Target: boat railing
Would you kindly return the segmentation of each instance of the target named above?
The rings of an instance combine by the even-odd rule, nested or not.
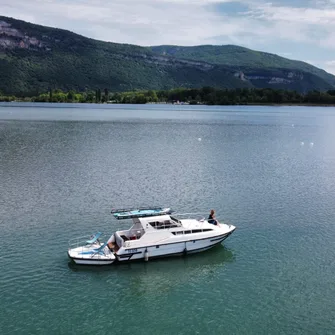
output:
[[[86,235],[73,238],[68,241],[69,249],[77,248],[83,246],[87,245],[92,244],[92,243],[88,243],[93,240],[97,234],[89,234],[91,235]],[[95,239],[93,243],[99,243],[100,243],[100,240],[103,235],[102,234],[98,234],[100,235]]]
[[[208,219],[209,213],[207,212],[197,212],[195,213],[174,213],[172,216],[183,219],[192,219],[196,218],[199,221],[204,221]],[[221,220],[217,218],[216,219],[219,223],[224,224],[230,225],[230,223],[225,220]],[[198,218],[195,217],[198,216]]]
[[[193,220],[195,217],[196,216],[201,218],[198,220],[205,220],[208,215],[208,212],[195,212],[191,213],[175,213],[171,216],[173,216],[177,218],[190,219],[192,218]]]

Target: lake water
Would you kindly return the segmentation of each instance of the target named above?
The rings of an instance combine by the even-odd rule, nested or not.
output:
[[[2,103],[0,107],[0,297],[0,334],[305,334],[335,334],[335,109],[299,107],[222,107],[155,105],[130,106],[124,105],[63,105]],[[221,246],[197,255],[98,268],[73,266],[67,258],[68,239],[100,231],[108,235],[125,223],[114,221],[110,213],[111,206],[158,205],[171,207],[179,212],[207,212],[214,207],[220,220],[228,220],[238,228]]]

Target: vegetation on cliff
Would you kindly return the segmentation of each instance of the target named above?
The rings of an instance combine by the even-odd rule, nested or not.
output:
[[[201,61],[233,67],[242,71],[247,75],[253,72],[257,71],[269,69],[289,70],[293,73],[301,73],[301,72],[313,74],[335,86],[335,77],[323,70],[302,61],[291,60],[274,54],[252,50],[244,47],[233,45],[226,45],[222,46],[218,45],[207,45],[183,47],[181,46],[161,45],[149,48],[156,53],[163,55],[167,55],[179,58]]]

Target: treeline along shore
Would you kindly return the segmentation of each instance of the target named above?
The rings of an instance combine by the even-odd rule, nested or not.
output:
[[[283,90],[279,89],[277,90],[268,88],[260,89],[247,88],[233,89],[218,89],[210,87],[205,87],[197,89],[182,88],[167,90],[155,90],[124,92],[113,93],[108,91],[108,89],[92,91],[76,92],[72,90],[67,92],[57,89],[38,95],[21,97],[0,95],[0,101],[36,102],[67,103],[109,103],[132,104],[159,103],[179,103],[213,105],[250,105],[261,104],[304,105],[328,105],[335,106],[335,90],[321,91],[314,90],[306,93],[299,93],[295,91]]]

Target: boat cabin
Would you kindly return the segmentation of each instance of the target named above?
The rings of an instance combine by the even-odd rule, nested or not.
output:
[[[157,215],[159,216],[137,217],[132,218],[133,224],[131,228],[127,230],[117,231],[114,233],[109,242],[113,243],[109,246],[116,252],[122,247],[128,247],[138,248],[139,245],[154,244],[159,244],[159,241],[165,240],[175,236],[179,238],[183,238],[183,236],[190,234],[208,233],[214,230],[213,226],[202,220],[200,221],[193,219],[180,220],[170,215]]]
[[[130,229],[126,230],[118,231],[114,233],[114,237],[110,240],[115,243],[120,247],[124,245],[124,242],[135,240],[139,240],[147,232],[154,232],[158,230],[163,230],[182,227],[181,222],[177,219],[169,215],[158,215],[160,216],[155,216],[139,218],[133,218],[133,225]]]
[[[181,227],[182,225],[180,221],[172,216],[168,215],[162,215],[160,216],[156,216],[144,218],[138,218],[139,223],[140,223],[145,230],[149,230],[152,228],[157,230],[162,229],[167,229]]]
[[[169,215],[159,215],[161,216],[156,216],[141,218],[133,218],[133,226],[129,230],[119,231],[119,235],[123,238],[124,241],[139,239],[146,233],[144,232],[165,229],[169,229],[173,228],[182,227],[181,222],[177,219]]]

